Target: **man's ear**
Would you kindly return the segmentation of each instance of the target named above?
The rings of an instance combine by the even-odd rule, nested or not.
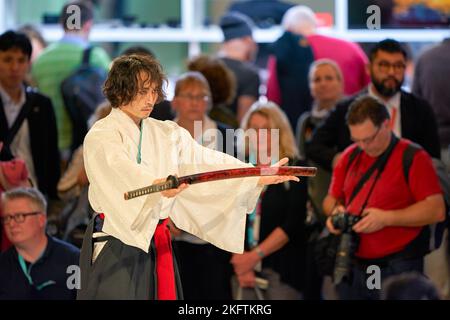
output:
[[[93,26],[93,20],[88,20],[90,21],[86,21],[84,25],[82,27],[82,31],[87,34],[89,34]]]
[[[47,216],[44,212],[43,214],[40,214],[39,217],[39,225],[44,228],[46,227],[47,221]]]

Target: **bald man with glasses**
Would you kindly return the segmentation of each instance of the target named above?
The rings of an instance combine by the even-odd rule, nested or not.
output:
[[[5,230],[6,235],[13,246],[0,255],[0,300],[47,300],[51,299],[66,300],[75,299],[76,293],[76,288],[69,288],[68,277],[72,274],[68,271],[70,266],[78,266],[79,256],[79,251],[76,247],[47,235],[46,230],[47,218],[46,214],[47,204],[43,195],[36,188],[17,188],[5,192],[2,196],[2,212],[0,220]]]

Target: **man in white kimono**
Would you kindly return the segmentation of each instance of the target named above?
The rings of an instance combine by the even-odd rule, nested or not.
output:
[[[116,58],[105,83],[104,92],[113,108],[111,114],[96,123],[86,136],[84,143],[84,156],[86,171],[90,183],[89,198],[92,208],[98,213],[88,226],[82,248],[80,260],[81,274],[81,288],[78,293],[78,299],[148,299],[169,300],[182,298],[182,292],[173,256],[167,222],[169,216],[177,227],[217,246],[228,251],[242,253],[243,249],[246,212],[251,212],[264,185],[284,182],[289,180],[300,181],[295,176],[280,176],[232,179],[188,186],[183,184],[177,188],[124,201],[125,192],[163,181],[169,175],[185,175],[209,171],[252,166],[225,154],[203,147],[193,140],[188,132],[172,121],[159,121],[149,117],[155,103],[164,99],[163,86],[165,79],[161,67],[157,61],[145,56],[132,55]],[[284,165],[288,159],[282,159],[276,166]]]

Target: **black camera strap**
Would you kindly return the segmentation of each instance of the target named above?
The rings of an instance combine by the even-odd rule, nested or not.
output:
[[[399,139],[392,133],[390,143],[388,147],[382,155],[381,154],[372,166],[371,166],[361,178],[354,188],[348,202],[346,206],[348,207],[362,188],[372,175],[375,170],[377,170],[377,174],[367,196],[363,205],[359,213],[361,214],[367,204],[374,187],[386,164],[389,159],[391,154],[397,143]]]

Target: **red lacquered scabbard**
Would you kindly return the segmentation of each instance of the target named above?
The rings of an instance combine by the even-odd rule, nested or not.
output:
[[[160,183],[127,192],[124,195],[125,200],[132,199],[141,196],[170,189],[175,188],[184,183],[189,184],[193,184],[227,179],[257,176],[307,176],[315,176],[318,168],[312,167],[288,166],[284,166],[282,167],[258,167],[242,168],[222,170],[202,173],[179,177],[173,176],[172,175],[167,178],[166,182]]]

